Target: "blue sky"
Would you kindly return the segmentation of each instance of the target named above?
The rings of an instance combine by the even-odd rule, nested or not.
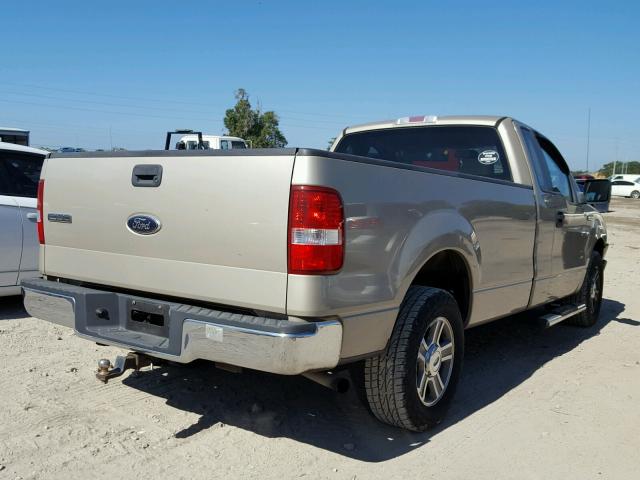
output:
[[[250,92],[251,100],[277,112],[290,146],[326,147],[327,141],[346,125],[416,114],[509,114],[537,128],[556,143],[573,168],[585,168],[588,108],[591,108],[590,166],[618,159],[640,160],[640,1],[561,2],[541,0],[534,2],[352,1],[244,1],[209,2],[113,1],[105,2],[8,2],[2,9],[0,84],[0,125],[31,129],[33,144],[93,148],[162,148],[165,131],[177,128],[201,129],[207,133],[222,133],[224,111],[234,103],[234,90],[241,86]]]

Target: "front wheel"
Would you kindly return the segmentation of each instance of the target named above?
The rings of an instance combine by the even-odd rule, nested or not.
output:
[[[443,418],[453,398],[461,372],[464,348],[464,335],[462,318],[456,301],[447,291],[433,288],[416,286],[410,288],[401,306],[399,315],[387,349],[382,355],[366,359],[364,367],[364,383],[367,400],[371,410],[378,419],[388,424],[415,431],[423,431],[438,424]]]
[[[578,304],[584,304],[586,307],[585,311],[568,319],[567,323],[578,326],[585,327],[593,326],[597,321],[600,312],[602,301],[604,273],[604,263],[599,252],[593,251],[591,255],[585,278],[580,290],[570,298],[571,303]]]
[[[639,199],[640,197],[640,191],[633,191],[630,196],[634,199]]]

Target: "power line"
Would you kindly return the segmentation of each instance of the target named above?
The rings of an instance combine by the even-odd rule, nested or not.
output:
[[[140,113],[103,110],[64,105],[53,105],[17,100],[0,99],[0,102],[9,103],[15,103],[28,105],[32,105],[40,107],[54,108],[72,110],[90,112],[132,116],[153,118],[162,119],[169,119],[192,120],[195,118],[188,118],[172,116],[167,116],[153,115]],[[199,119],[205,121],[216,121],[212,119]]]
[[[193,102],[188,100],[178,99],[174,97],[169,97],[161,99],[136,96],[136,97],[78,90],[69,89],[31,84],[20,84],[9,82],[0,82],[0,84],[27,88],[31,88],[62,92],[83,95],[141,101],[145,101],[157,103],[173,103],[183,105],[189,105],[202,106],[204,102]],[[314,117],[337,118],[351,119],[359,117],[369,119],[369,117],[361,115],[345,114],[330,114],[315,112],[304,112],[295,110],[277,109],[281,112],[297,115],[306,115]],[[229,108],[219,105],[211,105],[223,109]]]
[[[41,107],[61,109],[109,114],[152,118],[161,119],[167,119],[191,121],[195,120],[207,122],[213,122],[218,124],[222,123],[211,118],[193,117],[185,117],[164,115],[154,115],[141,113],[94,109],[90,108],[69,106],[70,105],[57,105],[45,104],[20,100],[16,100],[0,99],[0,102],[30,105]],[[289,120],[297,120],[290,117],[279,117],[284,123],[297,128],[303,128],[327,130],[335,131],[338,128],[331,128],[314,125],[304,124],[290,123]]]

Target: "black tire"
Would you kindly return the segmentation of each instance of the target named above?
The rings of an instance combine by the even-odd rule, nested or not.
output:
[[[364,383],[367,400],[372,413],[382,422],[413,431],[423,431],[440,423],[452,401],[460,377],[464,352],[464,327],[458,306],[452,295],[443,290],[427,287],[410,287],[403,302],[390,340],[385,352],[378,356],[366,359],[364,366]],[[436,370],[435,377],[427,375],[427,364],[430,370],[442,367],[443,377],[446,369],[447,383],[440,382],[441,395],[430,407],[423,402],[418,393],[418,378],[421,368],[418,364],[418,353],[425,335],[442,322],[443,317],[451,328],[445,327],[451,342],[451,364],[445,367],[444,353],[440,357],[440,347],[428,357],[425,355],[420,358],[428,358],[438,363],[432,367],[431,361],[420,363],[426,373],[419,378],[432,380],[422,392],[425,398],[429,389],[433,395],[435,390],[434,377],[440,379],[440,372]]]
[[[592,327],[597,321],[599,316],[602,303],[603,284],[604,276],[604,264],[601,256],[599,252],[593,251],[591,255],[584,281],[579,291],[570,298],[570,302],[577,305],[584,304],[588,308],[583,312],[567,319],[567,323],[571,325],[583,327]],[[593,288],[597,289],[594,296]]]
[[[640,198],[640,191],[632,191],[630,195],[631,198],[636,199]]]

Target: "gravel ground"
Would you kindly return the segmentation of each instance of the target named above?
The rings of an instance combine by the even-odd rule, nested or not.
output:
[[[425,434],[414,434],[384,426],[372,418],[353,393],[338,395],[301,377],[281,377],[253,372],[231,374],[201,362],[183,367],[157,367],[122,377],[103,386],[92,377],[98,358],[118,355],[122,350],[97,346],[76,337],[70,331],[28,317],[18,299],[0,299],[0,479],[145,478],[320,478],[343,479],[393,478],[484,479],[638,479],[640,426],[640,201],[617,199],[606,217],[611,236],[602,316],[596,327],[586,330],[559,325],[545,331],[531,314],[513,317],[467,331],[465,369],[456,400],[444,425]]]

